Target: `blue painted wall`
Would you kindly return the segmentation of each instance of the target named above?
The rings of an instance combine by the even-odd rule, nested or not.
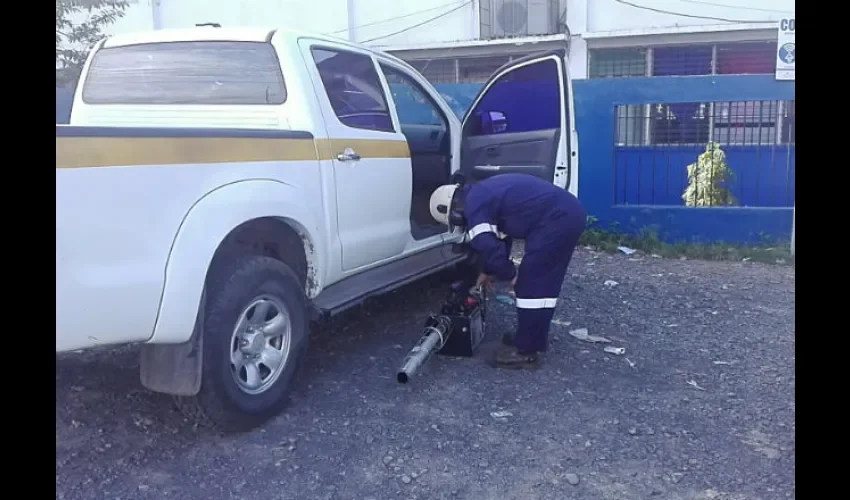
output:
[[[705,148],[692,146],[636,147],[614,147],[615,170],[614,174],[615,190],[615,205],[683,205],[681,196],[687,185],[687,165],[692,164]],[[781,145],[765,146],[723,146],[727,163],[734,175],[729,187],[741,206],[762,207],[793,207],[795,198],[795,146]]]
[[[775,207],[784,204],[788,191],[793,198],[793,176],[784,184],[774,184],[775,188],[759,187],[762,183],[746,181],[748,172],[756,172],[756,179],[763,180],[771,175],[758,159],[753,159],[755,166],[747,166],[747,151],[733,151],[727,163],[741,175],[742,170],[748,187],[744,190],[744,199],[764,198],[773,201],[774,207],[733,207],[692,208],[681,206],[682,200],[665,199],[652,201],[648,186],[652,185],[651,179],[639,175],[642,186],[639,191],[630,181],[630,190],[642,192],[641,205],[623,205],[624,200],[616,198],[617,188],[617,150],[612,143],[615,133],[615,105],[627,104],[727,101],[792,100],[796,97],[794,82],[776,81],[773,75],[747,75],[743,76],[696,76],[584,80],[574,82],[580,161],[579,194],[589,213],[598,218],[603,226],[617,225],[619,229],[632,233],[652,228],[666,241],[735,242],[759,242],[766,238],[786,240],[790,238],[792,223],[792,209]],[[660,202],[675,202],[680,206],[660,206]],[[691,159],[681,158],[685,165],[694,161],[695,155]],[[684,187],[680,180],[674,177],[679,186]]]

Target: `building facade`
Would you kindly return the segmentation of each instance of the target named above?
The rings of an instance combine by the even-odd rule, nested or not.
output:
[[[570,67],[573,79],[639,76],[772,73],[776,61],[776,21],[795,10],[794,0],[421,0],[417,2],[388,2],[384,0],[131,0],[125,15],[109,31],[116,32],[185,27],[210,22],[231,25],[255,25],[289,27],[335,35],[386,50],[408,60],[435,83],[479,82],[510,59],[540,50],[569,47]]]

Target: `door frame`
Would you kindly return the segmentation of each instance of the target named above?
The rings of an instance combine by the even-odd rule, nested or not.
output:
[[[462,127],[460,119],[435,87],[416,69],[404,61],[389,55],[375,53],[374,56],[382,83],[385,87],[385,92],[389,97],[391,112],[400,132],[401,128],[395,101],[392,97],[391,90],[379,65],[384,64],[402,72],[414,80],[440,110],[447,120],[448,131],[450,135],[449,182],[452,176],[460,170],[460,158]],[[436,235],[420,240],[415,240],[412,235],[404,253],[406,255],[455,241],[455,234],[447,227],[445,231]]]
[[[298,39],[299,51],[304,61],[317,100],[316,102],[324,121],[325,137],[316,139],[332,147],[359,142],[366,144],[378,141],[406,142],[394,113],[394,102],[386,96],[387,88],[386,83],[373,52],[357,47],[333,43],[326,40],[306,37]],[[331,104],[317,65],[311,52],[315,49],[352,54],[368,58],[378,78],[387,103],[387,108],[393,127],[393,132],[353,127],[344,124],[336,115]],[[405,243],[401,233],[391,235],[399,238],[393,245],[394,250],[364,262],[362,258],[353,259],[357,264],[346,263],[346,251],[351,255],[357,255],[365,249],[361,246],[347,246],[343,235],[347,229],[340,224],[340,210],[344,210],[339,201],[340,182],[337,178],[337,170],[344,171],[359,166],[365,168],[364,162],[370,162],[373,158],[365,156],[353,165],[342,166],[337,159],[322,160],[323,168],[328,168],[333,179],[334,192],[328,194],[334,196],[336,211],[332,216],[337,222],[336,238],[340,249],[339,260],[341,276],[346,277],[380,265],[401,257],[404,253]],[[335,137],[337,131],[344,131],[341,137]],[[410,158],[395,161],[410,163]],[[410,234],[408,229],[404,234]]]
[[[551,58],[555,58],[560,66],[560,98],[563,104],[561,108],[560,118],[560,129],[557,140],[559,144],[555,156],[554,177],[550,180],[558,186],[559,172],[565,172],[566,178],[562,187],[566,190],[570,190],[572,179],[572,163],[571,159],[574,155],[573,135],[572,94],[572,86],[570,82],[565,49],[553,49],[524,56],[503,65],[490,76],[467,109],[461,121],[461,135],[460,140],[464,141],[464,134],[469,124],[469,120],[474,110],[488,90],[504,75],[516,69],[533,64],[534,61]],[[562,152],[560,147],[563,140],[564,147]]]

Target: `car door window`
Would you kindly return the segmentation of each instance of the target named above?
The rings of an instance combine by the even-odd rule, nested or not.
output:
[[[342,124],[354,128],[388,132],[395,132],[394,127],[379,77],[371,57],[365,55],[331,49],[313,47],[311,51],[325,90],[335,114]]]
[[[440,110],[433,101],[412,78],[400,71],[388,65],[383,64],[379,65],[388,82],[401,126],[410,125],[421,125],[441,127],[445,130],[447,126],[447,122]]]
[[[465,131],[465,136],[473,136],[538,131],[560,128],[562,108],[552,104],[561,102],[561,94],[558,64],[552,59],[546,59],[513,69],[499,77],[488,89],[472,111],[468,127]]]

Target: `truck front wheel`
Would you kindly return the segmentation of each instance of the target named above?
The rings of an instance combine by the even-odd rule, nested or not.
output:
[[[239,258],[212,270],[208,280],[203,333],[203,366],[200,392],[194,397],[177,397],[177,403],[182,412],[200,424],[215,427],[228,432],[252,429],[278,413],[286,403],[291,385],[307,347],[308,337],[307,305],[303,290],[294,272],[284,263],[268,257],[248,256]]]

